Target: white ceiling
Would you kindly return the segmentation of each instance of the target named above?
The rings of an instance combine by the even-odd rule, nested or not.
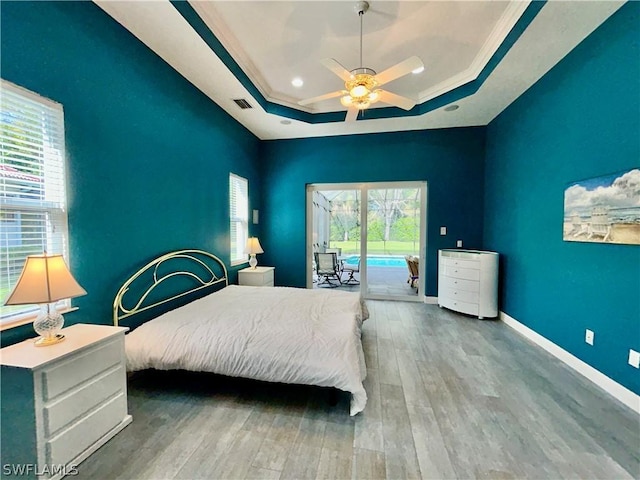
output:
[[[359,65],[360,21],[352,1],[191,1],[190,6],[198,15],[190,24],[168,0],[140,1],[95,1],[98,5],[137,37],[216,103],[261,139],[291,138],[486,125],[552,67],[625,2],[618,1],[548,1],[505,55],[498,50],[530,4],[526,1],[370,1],[370,8],[363,18],[363,65]],[[362,66],[380,72],[414,55],[419,57],[425,65],[425,72],[405,76],[384,86],[385,90],[411,98],[426,107],[437,101],[439,96],[475,81],[481,87],[475,92],[454,93],[451,101],[460,107],[454,111],[444,111],[445,104],[422,109],[427,113],[376,119],[366,118],[350,123],[339,121],[309,123],[288,117],[302,117],[290,109],[311,113],[345,111],[337,98],[303,107],[297,101],[345,88],[342,80],[319,63],[323,58],[334,58],[349,70]],[[213,33],[258,91],[256,100],[207,43]],[[494,55],[500,61],[483,81],[475,79]],[[233,101],[238,98],[245,98],[254,108],[242,111]],[[295,76],[301,78],[305,84],[298,89],[290,83]],[[204,39],[194,30],[194,26],[208,29]],[[271,111],[278,110],[282,115],[267,113],[259,101]],[[393,115],[403,111],[386,109]]]
[[[526,2],[372,2],[370,9],[363,18],[363,65],[359,64],[359,38],[360,20],[354,8],[355,2],[194,2],[193,7],[227,49],[254,81],[265,97],[279,103],[297,108],[298,100],[341,89],[343,82],[319,63],[322,58],[335,58],[349,70],[360,67],[368,67],[379,72],[412,56],[418,56],[427,67],[423,74],[406,76],[394,82],[390,89],[399,94],[422,101],[427,100],[451,83],[451,79],[464,73],[477,64],[483,64],[490,57],[527,6]],[[333,111],[341,109],[338,98],[318,105],[310,111]],[[306,81],[303,87],[295,88],[290,82],[296,76]]]

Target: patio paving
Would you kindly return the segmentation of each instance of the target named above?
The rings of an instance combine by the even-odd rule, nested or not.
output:
[[[416,288],[412,288],[407,282],[408,274],[408,270],[406,266],[401,267],[391,266],[368,266],[368,283],[369,293],[378,295],[403,296],[409,295],[414,296],[418,294]],[[343,284],[334,288],[347,291],[360,291],[360,285],[347,285]],[[314,288],[332,288],[324,285],[320,286],[314,283]],[[355,278],[360,281],[360,274],[356,272]],[[347,275],[343,274],[342,278],[346,281]]]

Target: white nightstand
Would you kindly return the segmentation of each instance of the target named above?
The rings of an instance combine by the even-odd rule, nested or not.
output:
[[[98,325],[78,324],[62,330],[66,337],[61,343],[45,347],[35,347],[32,339],[0,349],[1,375],[1,419],[2,423],[1,450],[3,464],[37,465],[40,473],[46,473],[36,476],[32,469],[26,477],[42,479],[57,479],[73,471],[73,466],[81,462],[131,422],[133,418],[128,414],[124,346],[124,334],[129,328]]]
[[[258,266],[254,269],[249,267],[238,271],[238,279],[239,285],[252,286],[274,286],[274,275],[275,267],[262,266]]]

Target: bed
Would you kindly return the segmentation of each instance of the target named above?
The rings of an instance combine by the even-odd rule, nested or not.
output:
[[[141,324],[126,336],[125,343],[128,371],[137,371],[146,369],[199,371],[272,382],[313,385],[336,388],[351,393],[350,415],[355,415],[364,409],[367,398],[362,382],[367,374],[361,340],[361,327],[368,314],[358,293],[283,287],[257,287],[228,285],[226,266],[215,255],[199,250],[182,250],[164,255],[150,262],[128,279],[120,289],[114,300],[113,313],[114,324],[118,325],[124,320],[167,304],[170,310]],[[173,303],[198,291],[207,292],[205,296],[173,309]]]

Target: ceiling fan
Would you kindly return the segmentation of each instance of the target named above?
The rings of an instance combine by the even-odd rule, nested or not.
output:
[[[321,63],[344,81],[346,89],[299,101],[298,104],[303,106],[334,98],[339,97],[343,106],[347,107],[346,122],[356,121],[359,110],[365,110],[378,101],[404,109],[409,110],[415,106],[416,101],[379,88],[385,84],[410,73],[415,70],[420,70],[424,68],[422,61],[416,56],[411,57],[389,68],[378,74],[373,70],[362,66],[362,18],[369,8],[369,2],[361,1],[355,5],[355,10],[358,14],[360,19],[360,67],[349,71],[333,58],[322,59]]]

